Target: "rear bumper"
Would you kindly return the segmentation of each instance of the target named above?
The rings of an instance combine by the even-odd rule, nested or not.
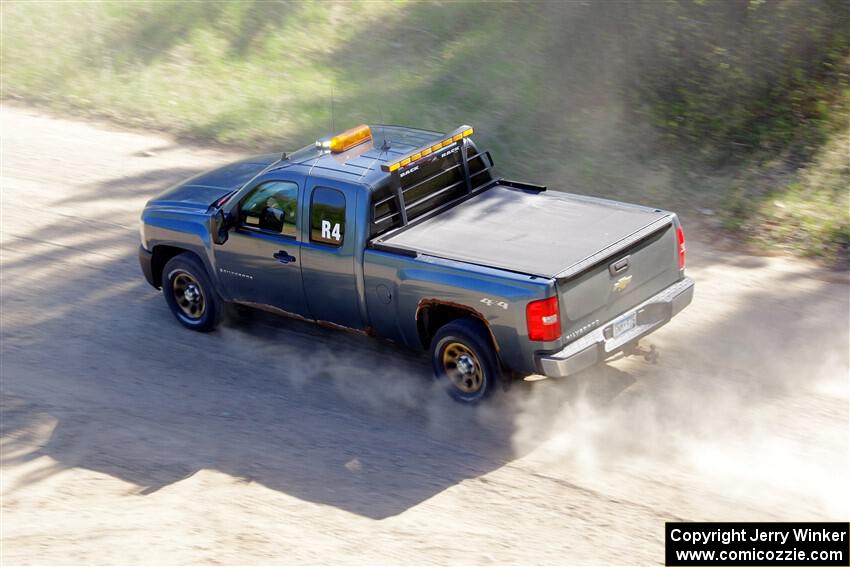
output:
[[[140,245],[138,255],[141,269],[144,276],[148,283],[155,288],[159,287],[156,283],[153,276],[152,261],[152,252],[147,250],[142,246]]]
[[[691,302],[693,297],[694,281],[689,278],[684,278],[628,311],[596,328],[591,332],[569,344],[559,352],[537,356],[537,366],[543,374],[550,377],[564,377],[575,373],[611,356],[625,347],[662,326]],[[619,337],[613,338],[612,331],[614,321],[636,312],[637,325]]]

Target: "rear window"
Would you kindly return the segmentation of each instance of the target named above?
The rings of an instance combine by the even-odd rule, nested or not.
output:
[[[311,224],[310,241],[336,247],[342,246],[345,233],[345,196],[341,191],[334,189],[319,187],[313,190],[311,205]]]
[[[448,202],[465,195],[467,191],[462,164],[461,152],[458,144],[441,151],[439,157],[401,173],[401,185],[407,210],[408,222]],[[402,224],[398,201],[395,197],[392,183],[388,183],[374,192],[372,198],[373,209],[372,238]],[[472,188],[476,188],[490,181],[492,177],[484,156],[480,155],[473,145],[465,141],[469,158],[469,166]]]

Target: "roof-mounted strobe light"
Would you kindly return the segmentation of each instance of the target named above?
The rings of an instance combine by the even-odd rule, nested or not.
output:
[[[461,126],[445,139],[432,145],[417,150],[400,159],[397,161],[382,165],[382,170],[392,172],[407,166],[428,155],[472,135],[474,131],[471,126]]]
[[[368,125],[362,124],[341,133],[330,139],[329,146],[331,153],[340,153],[360,144],[372,139],[371,131]]]

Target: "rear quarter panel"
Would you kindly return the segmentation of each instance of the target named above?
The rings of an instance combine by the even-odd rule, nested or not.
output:
[[[434,301],[466,307],[486,321],[497,344],[497,349],[504,364],[517,372],[534,373],[533,352],[550,344],[528,342],[525,318],[526,305],[529,301],[554,295],[554,280],[526,275],[428,256],[414,257],[367,248],[364,255],[364,273],[366,304],[371,324],[377,335],[417,348],[421,348],[416,321],[418,306]]]

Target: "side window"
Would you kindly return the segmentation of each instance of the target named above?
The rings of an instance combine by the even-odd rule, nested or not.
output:
[[[296,229],[298,186],[293,182],[271,181],[263,184],[251,191],[243,201],[240,207],[240,224],[252,228],[258,228],[262,230],[294,237],[298,234]]]
[[[311,223],[310,240],[316,242],[337,247],[342,246],[345,232],[345,197],[343,193],[334,189],[320,187],[313,190],[311,205]]]

